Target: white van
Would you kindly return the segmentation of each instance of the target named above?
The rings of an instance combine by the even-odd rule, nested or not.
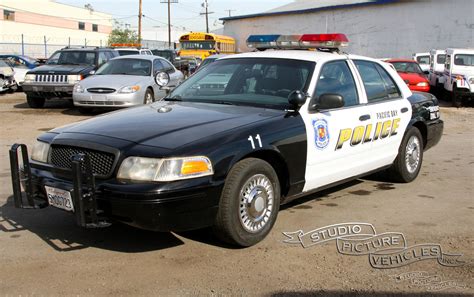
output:
[[[430,66],[428,78],[431,87],[443,90],[444,84],[444,69],[446,57],[446,50],[438,50],[434,49],[430,51]]]
[[[430,68],[430,54],[429,52],[426,52],[422,53],[417,53],[413,54],[413,60],[416,60],[424,73],[427,75]]]
[[[474,49],[451,49],[446,49],[446,58],[444,72],[444,89],[451,94],[453,106],[460,107],[465,100],[472,100],[474,96]]]

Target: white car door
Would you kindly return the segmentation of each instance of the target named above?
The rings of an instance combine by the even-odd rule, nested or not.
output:
[[[347,60],[330,61],[316,67],[315,73],[317,80],[311,101],[306,103],[299,111],[304,121],[307,133],[307,157],[305,178],[306,182],[303,191],[309,191],[367,172],[370,167],[370,143],[366,143],[366,124],[369,124],[370,111],[365,105],[365,96],[362,96],[360,81],[354,78],[354,70]],[[326,110],[316,110],[312,107],[317,103],[322,94],[338,94],[344,97],[344,107]]]
[[[370,110],[370,117],[369,124],[372,131],[369,141],[371,142],[370,157],[372,170],[391,164],[395,159],[408,124],[411,118],[412,111],[410,102],[406,99],[412,94],[406,85],[396,72],[382,64],[372,61],[355,59],[353,61],[358,70],[358,78],[362,80],[364,86],[367,103],[367,109]]]

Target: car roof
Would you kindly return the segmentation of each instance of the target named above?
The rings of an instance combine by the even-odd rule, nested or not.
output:
[[[392,63],[400,62],[407,63],[418,63],[417,61],[409,59],[388,59],[390,60],[386,60],[385,62]]]
[[[152,61],[156,59],[165,59],[159,56],[151,55],[143,55],[137,54],[135,55],[130,55],[120,56],[113,58],[113,60],[122,59],[136,59],[147,60]]]

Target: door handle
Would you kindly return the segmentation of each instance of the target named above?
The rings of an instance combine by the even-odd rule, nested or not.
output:
[[[409,108],[405,107],[401,109],[401,112],[404,113],[408,111],[408,109]]]
[[[364,115],[363,115],[359,117],[360,122],[361,121],[365,121],[370,119],[370,115],[368,114]]]

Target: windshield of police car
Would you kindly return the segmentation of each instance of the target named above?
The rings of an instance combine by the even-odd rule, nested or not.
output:
[[[414,62],[391,62],[395,68],[397,72],[415,73],[422,74],[423,74],[423,72],[418,64]]]
[[[210,64],[193,75],[171,93],[165,100],[172,100],[202,102],[221,104],[264,106],[270,108],[284,108],[288,106],[288,97],[291,92],[297,90],[306,92],[315,64],[314,62],[297,60],[265,58],[237,58],[220,60]]]
[[[96,75],[123,75],[146,76],[151,76],[151,71],[152,65],[151,61],[142,59],[123,58],[125,59],[117,59],[108,61],[107,63],[103,65],[97,70]]]

